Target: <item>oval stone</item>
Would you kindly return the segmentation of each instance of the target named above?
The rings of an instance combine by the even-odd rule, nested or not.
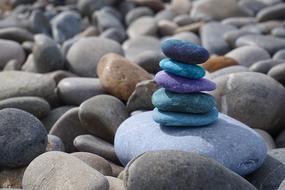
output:
[[[161,126],[152,119],[153,112],[151,111],[135,115],[123,122],[117,131],[115,139],[115,151],[122,164],[126,165],[133,158],[147,151],[162,150],[179,150],[189,152],[195,152],[214,159],[226,167],[241,175],[245,175],[255,170],[261,166],[266,157],[266,146],[261,136],[251,129],[242,123],[230,117],[220,113],[218,121],[207,127],[197,128],[187,128],[167,127]]]
[[[214,107],[210,112],[203,114],[190,114],[186,113],[168,112],[162,111],[155,108],[153,112],[153,117],[154,121],[164,126],[168,126],[187,127],[198,127],[208,125],[215,122],[217,120],[218,116],[218,110]]]
[[[199,93],[183,94],[173,93],[163,88],[161,88],[154,93],[152,97],[152,102],[154,106],[163,111],[181,112],[186,113],[206,113],[210,111],[216,105],[214,97],[205,93]]]
[[[184,77],[191,79],[197,79],[201,78],[205,76],[205,70],[201,67],[197,65],[193,64],[184,64],[186,63],[181,62],[166,58],[166,59],[161,60],[159,64],[161,68],[170,73],[175,74],[179,76]]]
[[[192,43],[189,41],[170,39],[163,42],[162,41],[161,48],[163,53],[168,57],[179,61],[188,63],[199,64],[204,62],[209,58],[209,54],[207,50],[200,46]]]
[[[215,83],[214,83],[209,80],[203,78],[195,80],[185,78],[177,76],[178,75],[171,74],[164,71],[159,71],[155,76],[155,81],[160,85],[170,91],[180,93],[190,93],[204,91],[211,91],[216,89],[216,87]]]

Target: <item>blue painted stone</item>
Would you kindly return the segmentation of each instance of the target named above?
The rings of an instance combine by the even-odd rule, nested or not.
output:
[[[204,48],[198,45],[194,44],[189,41],[173,39],[169,39],[162,42],[161,47],[163,53],[168,57],[182,62],[196,64],[200,64],[208,60],[209,56],[209,55],[208,51]]]
[[[241,175],[249,174],[261,166],[266,157],[266,146],[261,136],[244,124],[230,117],[220,113],[219,118],[215,123],[206,127],[190,128],[167,127],[157,124],[152,118],[153,112],[151,111],[135,115],[124,121],[120,126],[116,133],[115,140],[115,151],[122,164],[125,165],[132,159],[140,154],[148,151],[163,150],[179,150],[189,152],[194,152],[214,159],[226,167]]]
[[[205,76],[205,69],[195,64],[189,64],[181,62],[166,58],[166,59],[161,60],[159,65],[162,69],[168,72],[179,76],[184,77],[191,79],[197,79],[201,78]]]
[[[214,97],[208,94],[200,92],[196,93],[183,94],[175,93],[168,91],[164,88],[161,88],[154,93],[152,97],[152,104],[160,110],[165,111],[177,112],[188,113],[206,113],[210,111],[215,107],[216,103]]]
[[[214,122],[218,119],[218,110],[214,107],[210,112],[203,114],[193,114],[185,113],[171,112],[167,112],[159,110],[156,107],[153,111],[153,119],[158,123],[165,126],[169,126],[186,127],[198,127],[208,125]]]

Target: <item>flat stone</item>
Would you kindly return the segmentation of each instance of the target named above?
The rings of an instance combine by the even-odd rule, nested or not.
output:
[[[1,136],[0,143],[1,148],[0,159],[0,167],[9,167],[14,168],[28,165],[33,159],[44,152],[47,144],[47,133],[44,127],[38,119],[32,115],[24,111],[17,109],[11,108],[7,108],[0,111],[0,132]]]
[[[90,135],[79,135],[81,136],[77,136],[74,140],[74,146],[80,151],[85,152],[89,152],[100,156],[115,163],[120,163],[116,155],[113,144],[111,144],[97,137]]]
[[[222,24],[225,24],[232,25],[239,28],[246,25],[253,25],[258,23],[257,19],[254,17],[230,17],[228,18],[224,18],[226,19],[222,20]],[[252,1],[255,2],[259,2],[257,1]]]
[[[191,79],[199,79],[205,76],[205,69],[195,64],[193,64],[189,63],[189,64],[171,59],[167,58],[162,60],[161,60],[159,65],[160,65],[161,68],[167,72],[170,73],[183,77]]]
[[[128,28],[127,32],[128,34],[131,38],[139,36],[155,36],[157,32],[158,28],[158,27],[157,23],[153,17],[148,16],[144,16],[142,17],[141,17],[132,22]]]
[[[125,52],[126,58],[131,59],[129,60],[134,60],[138,55],[147,51],[152,51],[158,53],[160,53],[160,43],[159,39],[156,38],[151,36],[141,36],[139,37],[131,38],[125,41],[122,46]]]
[[[18,62],[22,64],[24,62],[25,58],[25,53],[23,49],[20,45],[20,44],[14,41],[9,40],[5,40],[1,39],[0,42],[0,47],[2,50],[0,56],[0,69],[3,69],[7,62],[13,59],[18,61]]]
[[[88,165],[96,170],[102,174],[106,176],[111,176],[112,174],[112,169],[108,161],[101,157],[95,154],[90,153],[86,152],[76,152],[71,154],[72,155],[78,158]]]
[[[157,73],[155,77],[155,81],[161,86],[170,91],[178,93],[190,93],[202,91],[211,91],[215,89],[216,87],[215,83],[212,82],[204,78],[194,80],[181,77],[168,73],[164,71],[161,71]]]
[[[44,74],[47,76],[53,79],[56,83],[58,86],[58,83],[62,80],[66,78],[76,77],[78,76],[68,71],[62,70],[57,70],[55,71]]]
[[[241,175],[244,175],[252,172],[261,166],[266,157],[266,147],[264,141],[256,132],[240,122],[223,114],[219,114],[219,118],[218,121],[206,127],[188,128],[162,126],[152,120],[153,111],[139,114],[129,118],[121,125],[117,132],[115,140],[115,151],[121,162],[125,165],[132,159],[141,154],[148,151],[167,150],[176,150],[199,153],[215,160],[231,170]]]
[[[101,83],[103,87],[106,91],[124,101],[127,101],[129,97],[135,89],[136,84],[144,80],[152,79],[154,77],[147,72],[138,65],[119,55],[115,54],[108,54],[102,57],[98,65],[97,70],[98,75]]]
[[[234,59],[237,63],[238,63],[241,65],[248,67],[249,67],[253,64],[259,61],[264,60],[270,59],[271,57],[267,51],[262,48],[254,46],[252,46],[248,45],[250,46],[245,46],[237,48],[231,51],[224,56],[227,57]]]
[[[198,114],[199,113],[206,113],[211,111],[215,105],[215,98],[205,93],[201,93],[181,94],[173,93],[163,88],[161,88],[154,93],[152,97],[152,102],[155,107],[162,111],[178,112],[187,113],[194,113]]]
[[[93,134],[110,142],[113,142],[114,137],[117,129],[122,122],[128,117],[128,113],[126,108],[124,104],[118,99],[112,96],[108,95],[98,95],[94,97],[87,100],[80,105],[79,111],[78,115],[81,123],[89,132],[89,133]]]
[[[145,6],[150,8],[155,11],[158,11],[164,9],[164,5],[162,1],[160,0],[131,0],[133,1],[137,4],[141,6]]]
[[[74,73],[80,76],[85,77],[96,77],[97,75],[97,65],[102,56],[103,56],[108,53],[116,53],[122,55],[124,54],[120,44],[112,40],[104,38],[92,37],[86,37],[88,38],[83,38],[74,43],[69,50],[67,54],[67,59],[69,63],[69,69]]]
[[[263,165],[257,170],[248,176],[247,175],[247,180],[252,184],[258,189],[263,190],[277,190],[280,185],[284,179],[285,177],[285,149],[283,148],[281,149],[274,149],[268,152],[267,157]]]
[[[166,111],[162,111],[155,108],[153,112],[153,120],[161,125],[166,126],[185,127],[200,127],[212,124],[213,123],[218,119],[218,111],[216,108],[212,108],[212,110],[207,113],[200,114],[188,113],[182,113]]]
[[[281,20],[285,18],[283,12],[284,14],[285,8],[285,3],[281,3],[271,6],[269,6],[265,8],[258,12],[257,17],[260,22],[270,20]]]
[[[238,47],[248,45],[258,46],[264,49],[271,54],[273,54],[280,50],[285,48],[285,39],[272,36],[268,35],[269,36],[261,35],[247,35],[240,37],[236,42],[236,44]]]
[[[227,169],[220,164],[209,158],[197,154],[180,151],[170,150],[166,150],[164,151],[154,151],[145,153],[132,160],[132,161],[126,168],[124,176],[124,183],[127,190],[143,190],[147,189],[168,190],[178,189],[180,190],[199,189],[216,190],[214,189],[233,190],[237,190],[241,189],[246,190],[256,190],[251,184],[241,177],[233,172]],[[198,176],[204,176],[202,177],[197,177]]]
[[[284,63],[280,64],[277,65],[273,67],[269,70],[268,75],[277,81],[284,85],[285,85],[285,75],[284,77],[285,69],[285,61],[284,59]]]
[[[22,183],[24,189],[36,189],[49,190],[51,189],[64,190],[68,189],[73,190],[84,189],[88,189],[109,190],[108,180],[100,173],[89,166],[77,158],[73,156],[66,153],[53,151],[55,152],[49,152],[41,155],[32,161],[25,171]]]
[[[65,151],[69,153],[70,152],[74,152],[77,150],[73,144],[74,139],[79,135],[88,134],[89,132],[84,128],[79,120],[78,115],[79,108],[72,108],[63,114],[56,122],[51,129],[49,133],[50,135],[54,135],[59,137],[63,142],[65,147]]]
[[[60,98],[65,104],[72,105],[79,105],[86,100],[94,96],[106,93],[102,86],[101,86],[100,82],[98,78],[91,78],[73,77],[71,78],[66,78],[60,81],[57,87],[57,92]]]
[[[20,97],[8,98],[0,101],[0,110],[6,108],[14,108],[26,111],[26,112],[30,113],[36,117],[40,119],[46,116],[50,110],[50,106],[48,102],[42,98],[36,97],[32,97],[26,96],[24,97]]]
[[[187,63],[198,64],[202,63],[208,59],[209,58],[209,54],[206,49],[200,46],[194,44],[188,41],[187,41],[171,39],[163,42],[162,43],[161,48],[163,53],[168,57],[175,60]]]
[[[209,72],[213,72],[221,69],[224,68],[231,66],[238,65],[238,63],[233,59],[228,57],[222,56],[213,56],[204,63],[201,66]]]
[[[232,117],[244,123],[253,128],[263,129],[273,135],[279,132],[283,128],[284,116],[283,118],[284,108],[284,102],[285,92],[283,86],[270,77],[263,74],[252,72],[241,72],[228,75],[224,75],[213,80],[217,85],[217,90],[210,92],[216,99],[219,111]]]
[[[137,110],[152,110],[154,107],[151,101],[151,98],[153,94],[159,87],[155,82],[154,80],[144,80],[146,81],[142,81],[136,85],[136,88],[132,94],[129,98],[127,102],[127,110],[130,112]]]
[[[200,33],[202,44],[202,46],[208,50],[210,54],[212,54],[223,55],[231,50],[231,48],[229,44],[227,43],[223,37],[225,33],[232,31],[236,31],[237,30],[235,26],[223,24],[216,22],[210,22],[205,24],[200,28]]]

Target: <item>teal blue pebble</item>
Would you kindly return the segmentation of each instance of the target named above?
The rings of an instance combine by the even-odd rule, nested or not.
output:
[[[199,79],[205,76],[205,69],[195,64],[185,63],[171,59],[167,58],[162,60],[161,60],[159,65],[160,65],[161,68],[167,72],[183,77],[191,79]]]
[[[185,127],[199,127],[208,125],[215,122],[218,118],[218,111],[215,106],[210,112],[203,114],[191,114],[172,112],[166,112],[159,110],[156,107],[153,111],[153,120],[158,123],[164,126],[168,126]]]
[[[155,107],[162,111],[180,112],[185,113],[206,113],[212,110],[216,105],[215,98],[212,96],[208,94],[200,92],[187,94],[182,94],[174,93],[169,91],[164,88],[161,88],[154,93],[152,97],[152,102]]]

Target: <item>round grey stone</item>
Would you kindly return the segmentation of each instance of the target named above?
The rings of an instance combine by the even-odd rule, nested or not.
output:
[[[139,36],[155,36],[157,33],[158,29],[158,25],[154,18],[149,16],[145,16],[141,17],[132,22],[128,28],[127,32],[130,37],[133,38]]]
[[[284,85],[285,85],[285,61],[284,59],[284,63],[280,64],[275,66],[269,70],[268,75],[270,76],[277,81]]]
[[[153,16],[154,13],[153,12],[150,8],[146,7],[138,7],[133,9],[128,12],[125,18],[125,22],[128,26],[134,21],[139,18],[143,16]]]
[[[282,60],[278,60],[268,59],[266,60],[262,60],[255,63],[250,66],[249,70],[254,72],[258,72],[262,73],[267,74],[270,69],[275,66],[282,63],[285,63],[285,59],[284,61]]]

